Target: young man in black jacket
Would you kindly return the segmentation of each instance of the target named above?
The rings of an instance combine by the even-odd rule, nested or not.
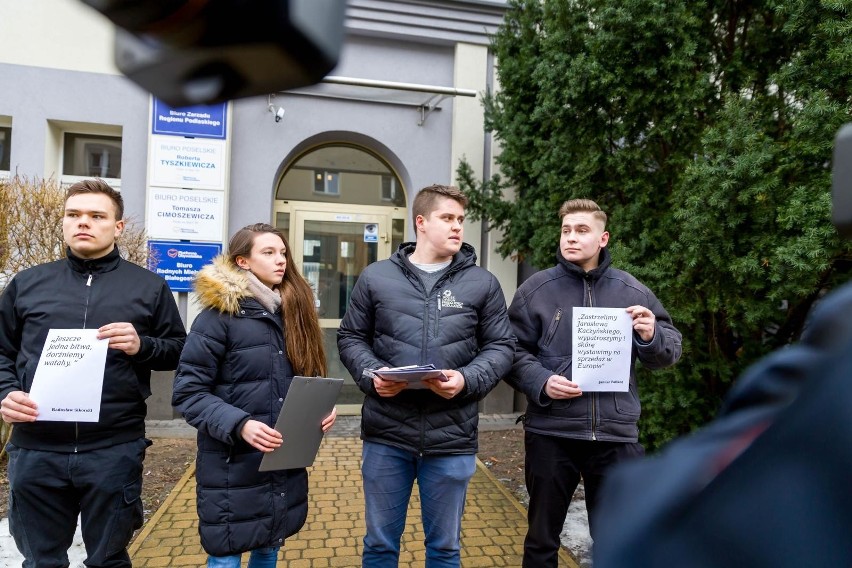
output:
[[[367,532],[364,541],[362,566],[372,568],[398,565],[401,537],[414,480],[418,481],[426,545],[426,566],[460,566],[460,526],[468,482],[474,473],[477,448],[478,402],[492,390],[511,366],[514,344],[501,288],[495,276],[476,265],[474,249],[463,241],[465,196],[455,187],[434,185],[420,190],[412,206],[417,243],[403,243],[392,258],[369,265],[359,277],[338,334],[340,357],[366,397],[362,408],[363,474]],[[407,388],[406,384],[375,377],[370,371],[391,367],[428,364],[443,370],[446,380],[426,379],[420,389]]]
[[[665,309],[651,291],[628,273],[611,267],[607,246],[606,215],[593,200],[575,199],[564,203],[558,212],[562,222],[556,266],[536,273],[519,287],[509,309],[509,317],[518,342],[513,367],[507,381],[527,397],[528,406],[523,419],[525,431],[525,478],[530,497],[528,513],[529,526],[524,548],[523,567],[528,568],[556,567],[561,531],[573,493],[582,476],[592,538],[596,533],[595,509],[600,484],[610,467],[621,460],[644,455],[644,450],[638,442],[638,423],[640,408],[633,366],[637,358],[646,368],[657,369],[674,364],[681,356],[681,336]],[[624,308],[631,318],[633,331],[629,386],[628,392],[584,392],[572,379],[572,309],[576,307]]]
[[[72,185],[67,192],[62,226],[68,257],[21,271],[11,280],[0,298],[0,414],[5,422],[14,424],[9,450],[10,530],[28,568],[68,566],[68,553],[80,514],[88,567],[131,567],[126,548],[134,530],[141,526],[143,517],[141,498],[142,464],[149,441],[145,437],[146,398],[150,395],[150,371],[175,369],[186,335],[175,301],[165,281],[154,273],[120,258],[115,241],[124,228],[122,195],[100,180],[88,180]],[[98,329],[98,337],[109,341],[98,422],[38,421],[39,406],[27,396],[49,329],[85,329]]]

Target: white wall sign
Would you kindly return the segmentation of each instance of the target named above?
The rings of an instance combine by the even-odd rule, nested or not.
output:
[[[217,191],[176,189],[151,187],[148,192],[147,215],[147,232],[151,238],[162,239],[222,242],[223,232],[225,208],[225,193]]]
[[[209,139],[194,139],[171,136],[151,135],[151,160],[150,185],[168,187],[207,189],[225,189],[225,141]]]

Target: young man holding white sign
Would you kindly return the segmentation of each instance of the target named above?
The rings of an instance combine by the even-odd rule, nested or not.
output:
[[[592,200],[576,199],[565,202],[558,213],[562,221],[557,266],[536,273],[518,288],[508,312],[518,342],[513,367],[506,381],[527,397],[528,407],[523,419],[525,431],[525,478],[530,497],[528,513],[529,527],[524,547],[524,568],[556,567],[561,532],[570,502],[581,476],[584,482],[591,536],[595,538],[595,509],[599,487],[608,469],[618,461],[645,454],[638,440],[639,401],[632,367],[636,359],[652,370],[673,365],[681,356],[681,335],[654,294],[630,274],[612,267],[607,248],[606,214]],[[583,390],[572,378],[591,369],[598,371],[628,354],[621,353],[623,344],[630,353],[625,377],[596,378]],[[630,339],[621,337],[624,332],[615,324],[619,315],[598,308],[622,308],[633,328]],[[613,393],[610,384],[626,382],[627,391]],[[574,338],[576,328],[582,337]]]
[[[145,439],[146,398],[150,395],[150,371],[176,368],[186,335],[174,298],[163,277],[120,258],[115,241],[124,228],[122,195],[100,180],[88,180],[72,185],[67,192],[62,227],[68,257],[21,271],[6,287],[0,299],[0,414],[5,422],[15,424],[9,447],[10,530],[28,568],[68,566],[68,553],[80,514],[88,567],[131,567],[126,548],[134,530],[142,525],[142,463],[149,440]],[[75,349],[82,355],[92,337],[74,330],[97,330],[96,340],[108,340],[98,421],[85,421],[72,414],[82,405],[71,402],[84,384],[91,384],[95,373],[81,372],[78,365],[66,367],[71,371],[65,378],[68,408],[45,402],[45,409],[29,394],[49,330],[63,330],[61,341],[72,355]],[[76,360],[80,357],[49,357],[46,350],[45,361]],[[43,419],[51,412],[67,412],[72,415]]]

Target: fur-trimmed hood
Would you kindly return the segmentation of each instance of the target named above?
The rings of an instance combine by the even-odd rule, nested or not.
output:
[[[245,272],[236,267],[222,254],[213,259],[212,263],[203,267],[196,277],[194,283],[194,288],[197,294],[196,301],[204,308],[211,308],[232,315],[237,313],[240,308],[240,301],[253,296],[250,290],[249,280]]]

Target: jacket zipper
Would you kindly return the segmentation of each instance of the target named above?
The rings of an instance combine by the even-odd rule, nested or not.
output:
[[[83,328],[84,329],[86,328],[87,322],[88,309],[90,300],[91,292],[91,286],[93,278],[93,274],[90,272],[88,275],[86,285],[88,289],[86,292],[85,307],[84,311]]]
[[[425,298],[423,314],[424,312],[424,320],[422,332],[421,349],[421,360],[425,357],[427,351],[428,335],[428,331],[430,323],[429,304],[429,300],[428,296]]]
[[[593,392],[591,394],[591,437],[592,441],[596,441],[596,413],[597,393]],[[586,280],[586,287],[588,299],[588,307],[593,307],[593,303],[591,283],[587,275]]]
[[[429,300],[431,295],[431,291],[427,292],[422,280],[416,273],[412,273],[402,264],[401,266],[406,274],[409,273],[415,277],[424,293],[424,318],[422,331],[421,354],[421,359],[425,358],[427,352],[428,336],[428,331],[431,324],[431,319],[429,309]],[[425,418],[421,408],[420,415],[420,420],[421,424],[420,431],[420,447],[418,452],[421,457],[424,455],[425,439]],[[458,269],[447,271],[433,286],[431,290],[440,290],[440,286],[449,278],[451,274],[455,273]],[[440,292],[437,295],[437,313],[442,310]],[[436,313],[436,322],[439,317]]]
[[[86,329],[87,323],[88,309],[90,300],[91,292],[91,286],[93,278],[93,273],[89,272],[85,286],[87,287],[83,323],[83,329]],[[79,433],[79,423],[75,421],[75,440],[74,453],[78,453]]]

